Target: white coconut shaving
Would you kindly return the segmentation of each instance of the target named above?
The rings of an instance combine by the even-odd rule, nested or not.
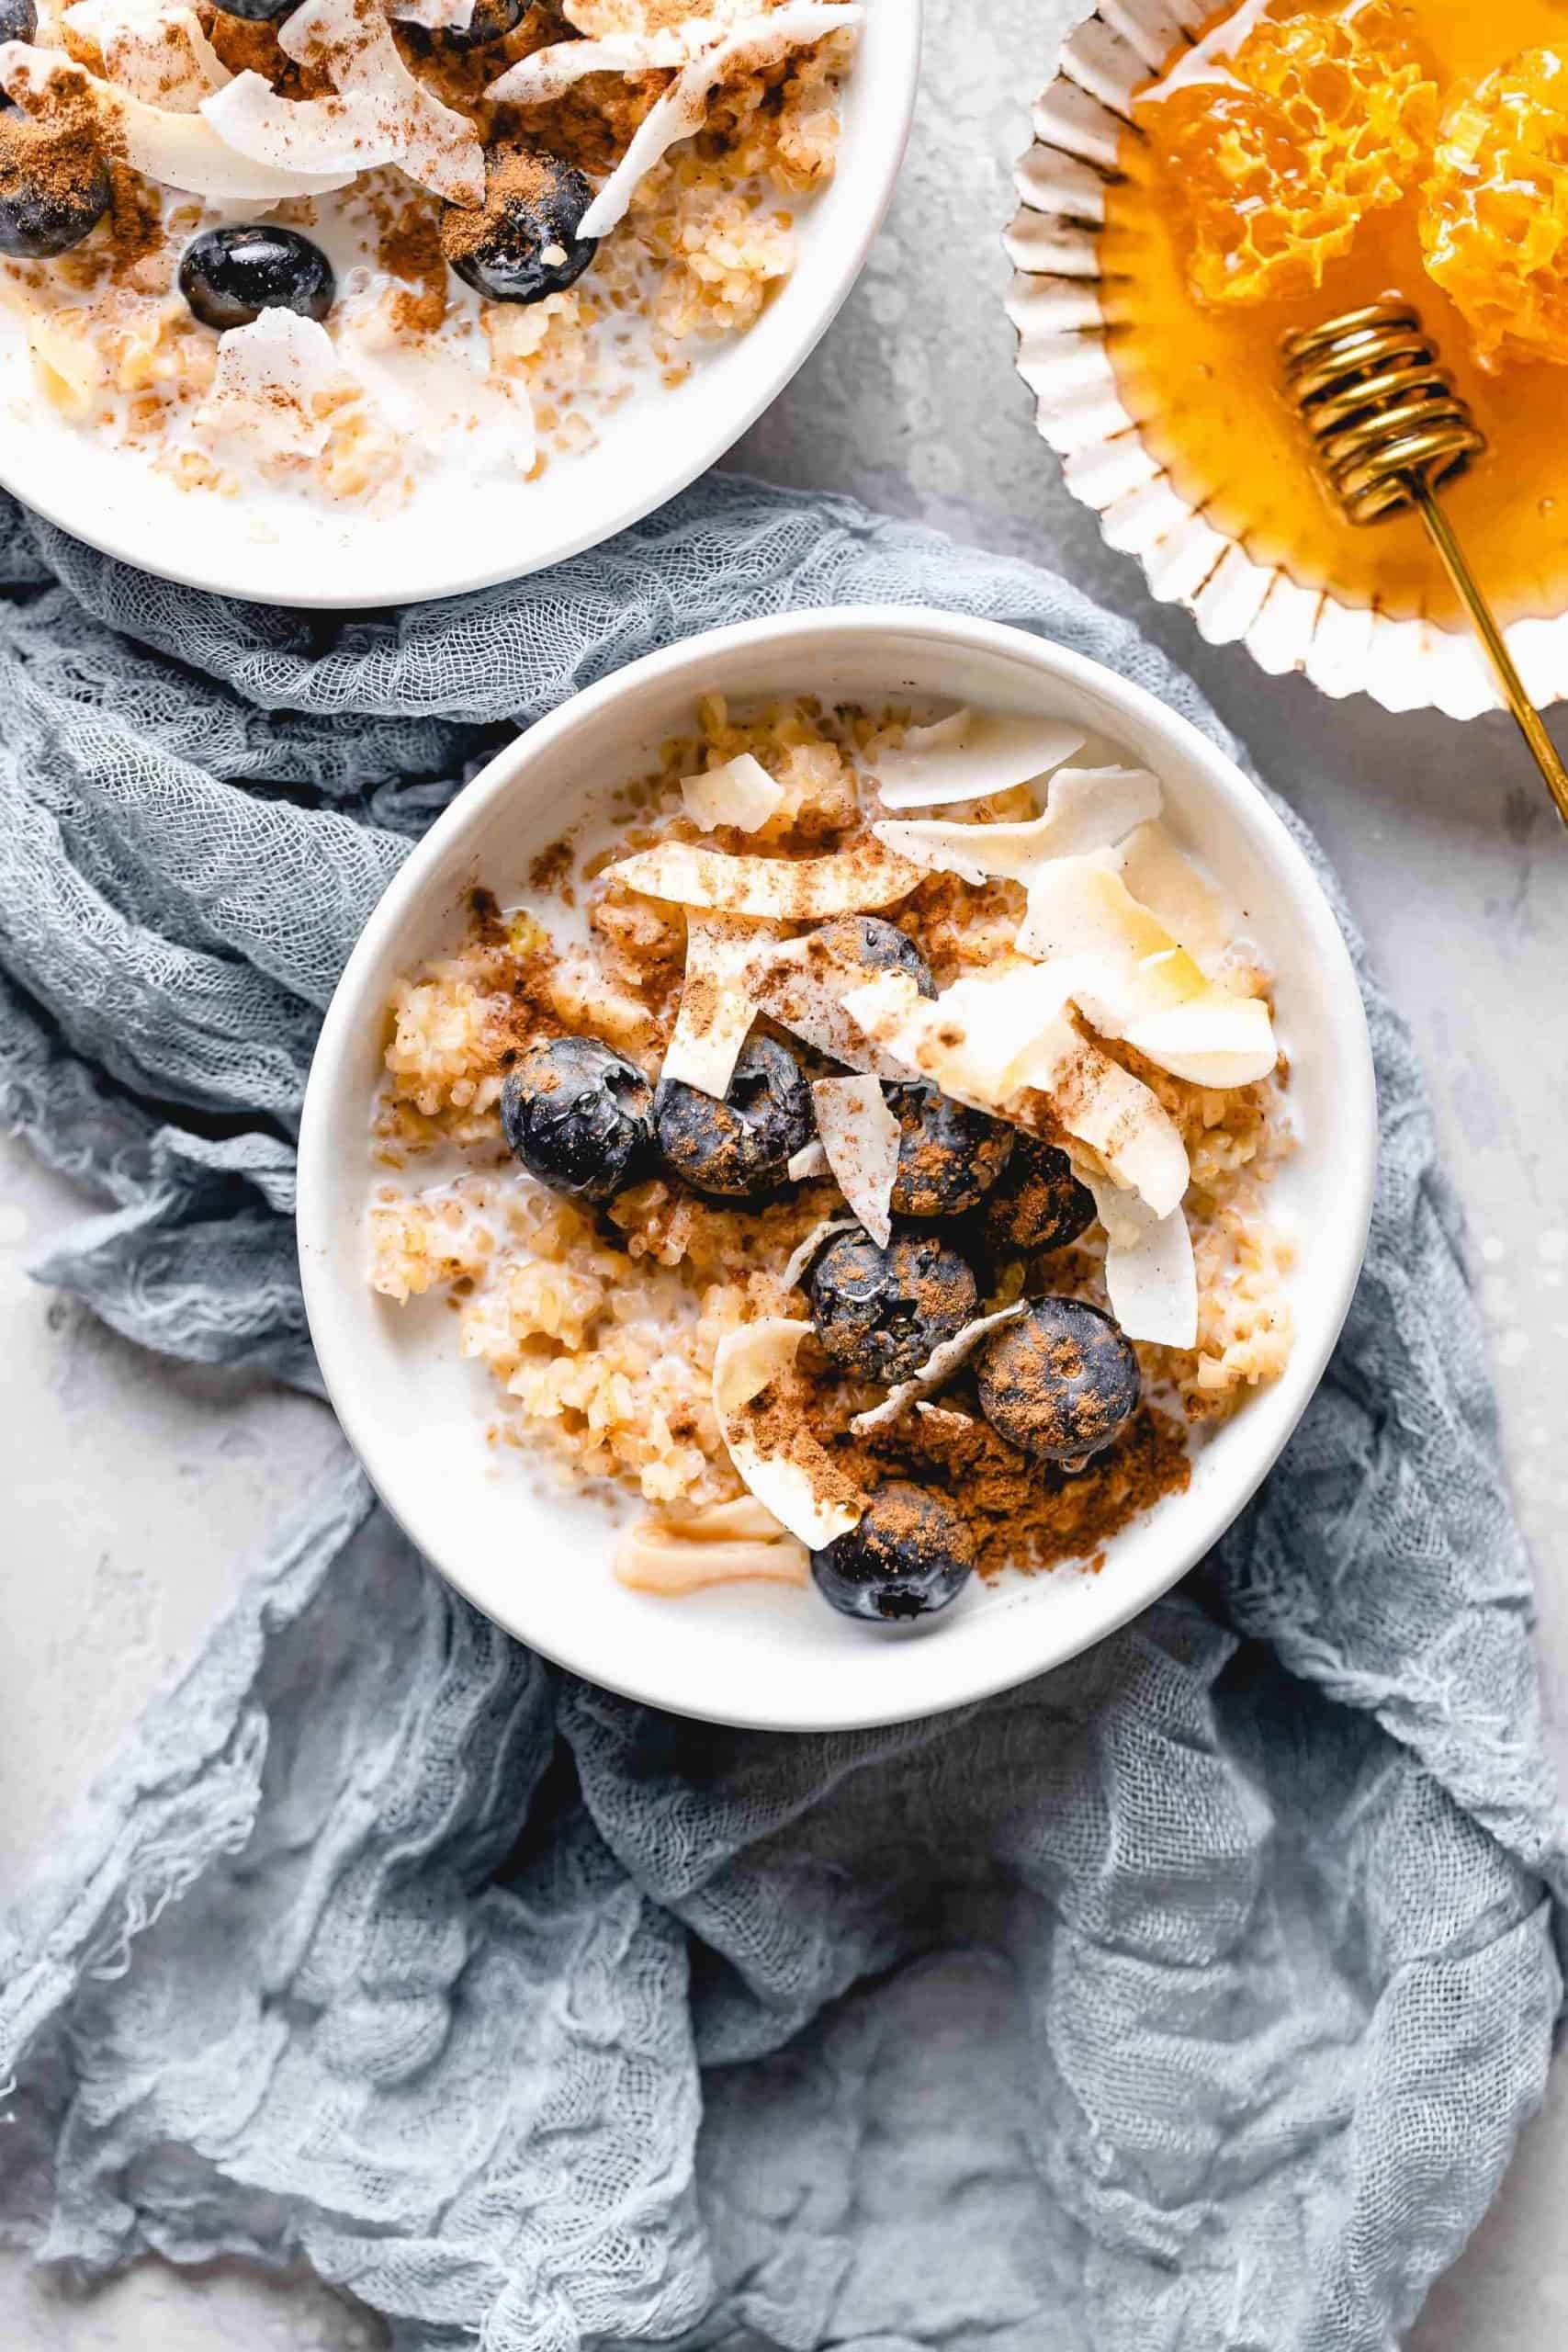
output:
[[[792,1156],[786,1164],[786,1175],[790,1182],[799,1183],[829,1173],[827,1156],[819,1138],[815,1138]]]
[[[1112,848],[1096,854],[1098,860],[1120,876],[1131,895],[1152,913],[1211,978],[1232,947],[1236,925],[1235,912],[1201,870],[1180,850],[1163,823],[1155,821],[1138,827]]]
[[[821,1469],[823,1488],[834,1482],[827,1455],[807,1430],[797,1432],[789,1454],[763,1454],[750,1433],[746,1408],[768,1388],[789,1378],[801,1341],[812,1334],[811,1324],[770,1317],[726,1334],[716,1350],[713,1380],[713,1408],[730,1461],[750,1494],[792,1534],[810,1550],[822,1549],[858,1524],[867,1506],[863,1498],[851,1504],[823,1498],[814,1469]]]
[[[772,946],[772,934],[728,919],[693,915],[688,922],[684,979],[676,1021],[662,1067],[662,1078],[683,1082],[720,1100],[728,1093],[739,1054],[760,1010],[756,990],[756,972]]]
[[[395,0],[389,13],[398,21],[411,23],[428,30],[466,33],[471,28],[476,0]]]
[[[604,876],[642,895],[705,910],[761,919],[810,921],[884,908],[908,895],[920,879],[919,869],[886,849],[861,848],[818,858],[796,859],[730,854],[682,842],[665,842],[609,865]]]
[[[874,1077],[861,1075],[814,1081],[812,1094],[818,1133],[830,1169],[852,1212],[880,1248],[886,1249],[891,1238],[891,1198],[897,1173],[902,1128],[885,1101],[881,1085]]]
[[[193,114],[206,96],[224,86],[231,78],[187,0],[75,0],[62,12],[61,24],[68,39],[89,45],[101,60],[106,76],[118,89],[172,113]]]
[[[236,153],[282,171],[294,169],[349,175],[401,161],[406,151],[406,129],[400,107],[365,90],[302,101],[278,95],[262,74],[247,70],[201,103],[204,118]]]
[[[1168,1214],[1184,1196],[1190,1170],[1179,1131],[1151,1090],[1113,1061],[1064,1016],[1061,991],[1072,978],[1067,967],[1023,967],[995,979],[966,978],[932,1001],[920,997],[909,975],[886,974],[846,997],[846,1009],[866,1032],[911,1070],[958,1100],[996,1115],[1022,1115],[1024,1092],[1041,1092],[1061,1127],[1093,1148],[1122,1182],[1135,1189],[1159,1216]]]
[[[724,765],[684,779],[681,788],[685,813],[706,831],[724,825],[749,833],[756,831],[776,813],[785,798],[784,787],[773,779],[753,754],[742,753]]]
[[[617,1544],[613,1566],[617,1580],[630,1589],[672,1598],[726,1583],[764,1581],[804,1586],[810,1578],[807,1550],[753,1497],[668,1514],[654,1514],[626,1532]]]
[[[856,1416],[850,1424],[852,1433],[863,1436],[895,1423],[907,1410],[952,1379],[984,1339],[1025,1313],[1027,1302],[1022,1301],[970,1322],[950,1339],[941,1343],[909,1377],[894,1387],[879,1404]]]
[[[976,886],[988,878],[1012,878],[1028,888],[1037,874],[1055,861],[1111,847],[1136,827],[1158,816],[1163,800],[1157,778],[1140,769],[1062,770],[1052,780],[1046,810],[1034,820],[989,825],[958,820],[881,821],[872,828],[877,839],[899,854],[932,870],[950,872]]]
[[[856,1232],[859,1228],[857,1218],[835,1218],[820,1221],[807,1234],[787,1261],[779,1279],[785,1292],[798,1286],[819,1251],[829,1240],[842,1233]]]
[[[897,1081],[907,1077],[905,1068],[867,1037],[844,1007],[845,995],[864,982],[864,967],[838,960],[823,953],[818,938],[809,934],[779,945],[758,978],[759,999],[770,1018],[806,1044],[858,1074]]]
[[[340,96],[357,94],[374,101],[383,130],[399,138],[400,167],[420,185],[456,204],[477,209],[484,204],[485,175],[481,144],[468,119],[445,104],[412,74],[399,51],[388,19],[370,0],[306,0],[280,23],[276,39],[286,56],[323,72]]]
[[[702,130],[711,92],[728,74],[772,65],[795,49],[813,44],[833,32],[860,25],[863,13],[860,0],[784,0],[784,5],[739,18],[727,9],[682,25],[555,45],[520,60],[489,85],[486,95],[494,101],[522,104],[556,96],[587,73],[637,73],[674,67],[674,78],[649,110],[581,221],[581,235],[603,238],[623,220],[637,185],[678,141]]]
[[[48,97],[89,96],[116,153],[135,170],[166,187],[224,203],[269,201],[326,193],[349,184],[352,172],[316,173],[265,164],[240,154],[224,141],[201,113],[183,113],[151,105],[68,61],[64,56],[13,40],[0,45],[0,88],[24,109]]]
[[[321,396],[335,387],[340,376],[332,339],[321,324],[283,308],[266,308],[252,323],[224,332],[218,340],[216,370],[211,387],[194,422],[213,439],[235,435],[266,455],[315,455],[324,446],[330,424],[320,413]]]
[[[872,773],[884,808],[895,810],[956,805],[992,797],[1047,777],[1084,746],[1083,731],[1061,721],[1004,717],[964,707],[929,727],[906,729],[901,748],[882,752]]]
[[[1158,1218],[1138,1196],[1091,1174],[1085,1177],[1108,1238],[1105,1275],[1111,1309],[1128,1339],[1190,1350],[1196,1346],[1198,1327],[1198,1284],[1190,1235],[1184,1209],[1179,1206]]]

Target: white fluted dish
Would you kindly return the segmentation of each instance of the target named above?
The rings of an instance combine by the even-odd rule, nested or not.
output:
[[[1212,0],[1104,0],[1065,40],[1056,74],[1033,104],[1033,139],[1015,174],[1021,203],[1005,237],[1014,273],[1008,311],[1019,333],[1018,369],[1036,398],[1038,431],[1061,459],[1066,487],[1098,514],[1106,544],[1138,560],[1155,597],[1188,609],[1208,643],[1243,645],[1263,670],[1273,675],[1300,673],[1334,698],[1362,691],[1394,713],[1433,707],[1461,720],[1502,706],[1482,651],[1470,635],[1350,605],[1255,560],[1238,540],[1219,530],[1179,492],[1124,406],[1108,351],[1100,290],[1105,199],[1135,91],[1213,12]],[[1532,698],[1542,706],[1568,697],[1568,615],[1515,623],[1507,641]]]

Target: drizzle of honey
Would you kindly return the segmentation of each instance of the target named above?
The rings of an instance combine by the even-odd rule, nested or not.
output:
[[[1417,521],[1408,514],[1364,530],[1347,524],[1312,470],[1303,429],[1280,391],[1280,344],[1285,334],[1396,293],[1415,304],[1492,447],[1443,493],[1444,503],[1503,621],[1552,616],[1568,608],[1568,364],[1510,359],[1490,373],[1474,363],[1467,323],[1424,268],[1417,230],[1419,190],[1362,218],[1348,254],[1328,264],[1320,288],[1309,296],[1222,307],[1201,303],[1187,284],[1187,205],[1179,174],[1159,153],[1159,84],[1137,99],[1137,126],[1124,135],[1101,244],[1108,348],[1125,407],[1180,496],[1262,565],[1280,568],[1306,588],[1331,590],[1342,602],[1459,626],[1458,604]],[[1568,50],[1568,0],[1412,0],[1397,15],[1439,88],[1441,105],[1527,47]],[[1181,82],[1225,78],[1224,57],[1261,18],[1300,16],[1303,0],[1245,0],[1211,18],[1203,37],[1220,54],[1177,52]],[[1320,0],[1325,14],[1348,15],[1346,0]]]

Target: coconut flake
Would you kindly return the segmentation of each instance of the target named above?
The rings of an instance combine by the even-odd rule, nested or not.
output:
[[[1133,897],[1146,907],[1209,976],[1213,976],[1231,946],[1235,926],[1235,916],[1217,888],[1176,844],[1163,822],[1152,821],[1135,829],[1115,847],[1097,854],[1099,860],[1120,876]]]
[[[1129,1339],[1189,1350],[1197,1345],[1198,1288],[1191,1240],[1184,1209],[1179,1205],[1158,1218],[1138,1196],[1092,1174],[1085,1177],[1108,1238],[1105,1275],[1111,1312]]]
[[[807,1233],[791,1255],[779,1277],[782,1287],[786,1291],[798,1287],[818,1251],[828,1240],[840,1233],[859,1231],[858,1219],[836,1217],[820,1221]]]
[[[887,850],[866,845],[819,858],[795,859],[732,854],[669,841],[609,865],[604,876],[642,895],[691,907],[756,918],[808,921],[883,908],[909,894],[920,878],[919,870]]]
[[[750,833],[757,831],[775,814],[785,798],[784,787],[773,779],[753,754],[744,752],[724,765],[682,781],[682,797],[687,814],[706,831],[724,825]]]
[[[418,183],[459,206],[482,207],[486,194],[482,145],[468,118],[446,105],[412,74],[398,50],[389,21],[373,0],[306,0],[279,24],[277,40],[286,56],[323,72],[340,95],[362,94],[376,101],[382,129],[400,141],[400,167]]]
[[[365,90],[304,101],[281,96],[258,74],[248,69],[201,104],[203,117],[235,153],[281,171],[293,169],[349,174],[401,161],[406,149],[405,128],[399,107]]]
[[[675,1026],[662,1065],[661,1078],[683,1082],[720,1100],[728,1093],[740,1052],[757,1015],[756,974],[771,945],[771,936],[729,920],[692,916],[688,922],[684,978]]]
[[[557,96],[588,73],[639,73],[673,66],[676,76],[649,110],[581,221],[581,236],[602,238],[621,222],[637,184],[675,143],[702,129],[711,91],[726,75],[742,67],[754,70],[776,62],[793,49],[812,44],[834,31],[860,24],[863,11],[859,0],[786,0],[784,5],[736,20],[728,9],[671,28],[554,45],[518,61],[486,89],[492,101],[530,105]]]
[[[1179,1133],[1150,1089],[1115,1063],[1064,1016],[1062,993],[1075,977],[1066,959],[1060,966],[1026,967],[995,978],[961,980],[933,1001],[920,998],[909,975],[886,974],[846,997],[846,1010],[908,1069],[976,1108],[1028,1124],[1025,1092],[1040,1092],[1061,1127],[1092,1148],[1122,1181],[1134,1188],[1163,1216],[1184,1196],[1190,1171]]]
[[[750,1495],[730,1502],[709,1505],[685,1511],[652,1514],[625,1532],[617,1546],[613,1566],[617,1580],[629,1589],[672,1597],[726,1583],[763,1580],[804,1586],[810,1578],[807,1549]]]
[[[61,23],[66,34],[92,46],[102,61],[107,77],[117,88],[172,113],[194,113],[204,96],[225,85],[231,78],[187,0],[75,0],[62,12]]]
[[[398,21],[411,23],[430,30],[444,30],[460,34],[468,32],[471,28],[476,0],[395,0],[389,13]]]
[[[790,1376],[801,1341],[813,1332],[810,1323],[768,1317],[726,1334],[716,1350],[713,1378],[713,1407],[730,1460],[750,1493],[810,1551],[824,1548],[857,1525],[866,1507],[863,1498],[853,1504],[822,1499],[818,1488],[837,1482],[826,1453],[806,1429],[796,1433],[789,1454],[763,1455],[750,1433],[745,1409],[768,1388]]]
[[[317,411],[320,396],[336,385],[339,371],[332,339],[321,325],[284,308],[269,307],[248,325],[229,330],[219,335],[215,378],[206,399],[196,413],[195,424],[215,437],[235,434],[270,454],[317,454],[324,445],[330,424]]]
[[[901,748],[882,752],[872,774],[884,808],[895,810],[959,804],[994,796],[1044,778],[1082,748],[1085,739],[1081,730],[1059,721],[996,716],[964,707],[931,726],[906,729]]]
[[[266,165],[240,155],[226,143],[200,113],[182,113],[150,105],[53,52],[12,40],[0,45],[0,85],[10,98],[30,112],[30,100],[90,96],[113,152],[134,169],[163,186],[222,202],[267,201],[327,193],[348,184],[352,172],[317,173]]]
[[[758,979],[759,998],[769,1017],[809,1046],[853,1071],[897,1082],[908,1075],[903,1066],[869,1039],[845,1008],[845,996],[864,982],[864,967],[841,961],[824,952],[818,938],[809,934],[778,945]]]
[[[1024,1313],[1028,1302],[1021,1301],[973,1321],[938,1346],[912,1375],[890,1390],[878,1405],[854,1417],[850,1425],[853,1434],[865,1435],[894,1423],[911,1406],[941,1387],[956,1374],[983,1339]]]
[[[1162,802],[1159,782],[1149,771],[1136,769],[1063,770],[1051,782],[1046,811],[1031,820],[989,825],[954,820],[883,821],[872,827],[876,838],[897,854],[933,870],[951,872],[977,886],[987,878],[1010,878],[1029,886],[1038,872],[1056,860],[1111,847],[1134,828],[1158,816]]]
[[[829,1170],[827,1156],[819,1138],[815,1138],[792,1156],[786,1164],[786,1176],[790,1182],[798,1183],[827,1174]]]
[[[867,1075],[821,1080],[811,1086],[817,1123],[829,1168],[857,1218],[883,1250],[891,1239],[891,1197],[897,1173],[901,1136],[900,1125],[887,1106],[878,1080]]]

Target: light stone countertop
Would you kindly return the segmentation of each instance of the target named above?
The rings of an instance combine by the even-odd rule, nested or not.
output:
[[[1094,520],[1065,493],[1014,372],[1000,232],[1012,209],[1010,166],[1029,139],[1025,96],[1046,80],[1072,0],[927,0],[928,53],[918,129],[890,221],[850,306],[796,383],[743,445],[737,462],[781,481],[849,491],[881,507],[1055,567],[1143,625],[1201,684],[1268,775],[1317,830],[1416,1035],[1453,1171],[1467,1204],[1514,1481],[1538,1566],[1548,1702],[1560,1758],[1568,1744],[1568,1464],[1560,1408],[1568,1372],[1568,1095],[1562,1050],[1568,853],[1522,750],[1501,718],[1468,727],[1327,702],[1301,683],[1266,680],[1240,651],[1206,649],[1183,616],[1150,605],[1134,565],[1103,548]],[[13,1887],[165,1674],[179,1664],[334,1441],[325,1409],[256,1384],[155,1364],[24,1279],[24,1263],[81,1205],[15,1146],[0,1147],[0,1351],[11,1396],[10,1566],[0,1619],[0,1882]],[[9,2352],[360,2351],[375,2332],[335,2299],[306,2282],[261,2282],[220,2269],[189,2280],[153,2265],[85,2301],[66,2297],[0,2261],[0,2341]],[[1560,2067],[1545,2114],[1532,2126],[1494,2211],[1408,2340],[1417,2352],[1558,2351],[1568,2338],[1568,2091]]]

